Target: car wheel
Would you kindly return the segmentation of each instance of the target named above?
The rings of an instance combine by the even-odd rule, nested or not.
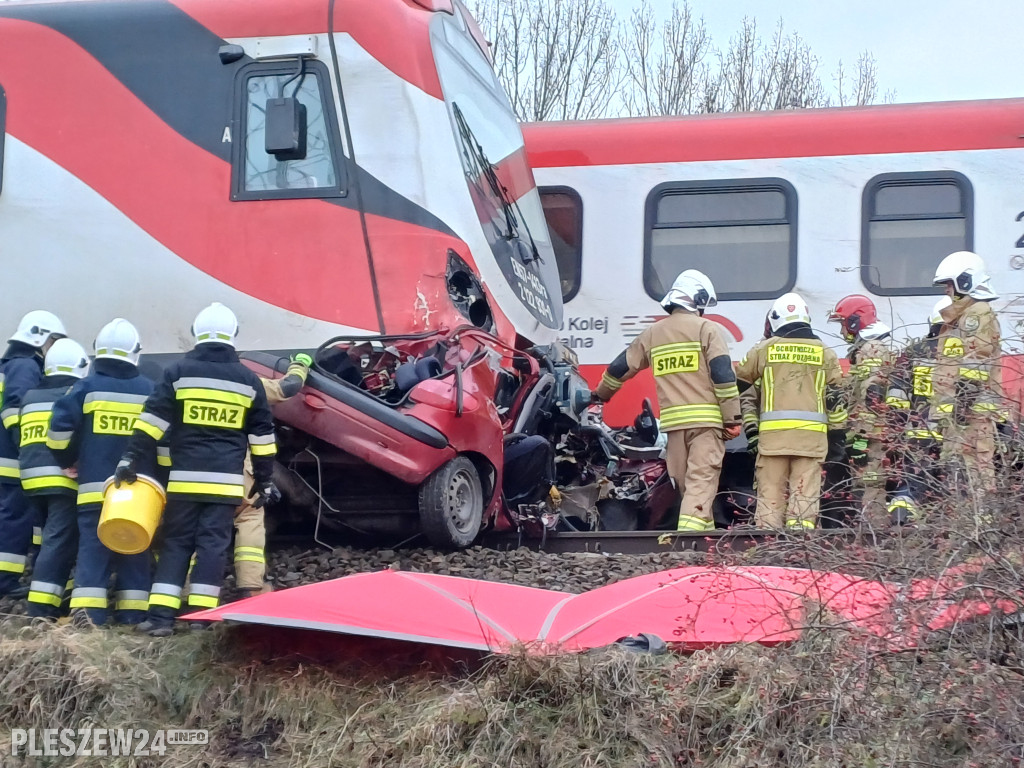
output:
[[[459,456],[446,463],[427,478],[420,487],[418,504],[422,532],[434,546],[449,548],[464,548],[470,546],[476,538],[482,525],[484,502],[482,485],[478,470],[468,458]]]

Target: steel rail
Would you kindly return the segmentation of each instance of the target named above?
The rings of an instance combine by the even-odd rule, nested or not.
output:
[[[581,553],[624,554],[651,554],[678,551],[721,552],[743,552],[759,544],[782,540],[789,542],[805,541],[840,546],[850,541],[856,536],[856,532],[848,529],[820,530],[792,534],[768,530],[744,529],[695,533],[667,531],[607,532],[588,532],[584,533],[564,532],[550,533],[542,539],[530,538],[515,532],[485,534],[481,542],[481,546],[504,551],[525,547],[530,550],[554,554]]]

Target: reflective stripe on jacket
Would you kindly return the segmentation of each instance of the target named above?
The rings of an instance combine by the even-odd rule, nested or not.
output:
[[[95,361],[89,375],[74,384],[68,393],[54,405],[47,441],[48,446],[63,466],[77,465],[79,486],[77,504],[102,504],[104,484],[112,475],[129,442],[136,418],[142,411],[146,400],[156,387],[152,381],[139,373],[136,367],[127,362],[102,359]],[[161,479],[154,464],[143,463],[136,466],[136,472]]]
[[[719,325],[694,313],[677,308],[673,313],[645,329],[626,349],[624,371],[613,370],[614,364],[605,372],[596,394],[606,401],[621,387],[623,382],[649,367],[653,372],[660,409],[660,427],[662,431],[691,428],[721,427],[740,424],[739,394],[728,348]]]
[[[25,395],[19,416],[20,436],[20,448],[19,467],[21,484],[27,494],[77,494],[78,482],[64,472],[53,452],[47,445],[47,437],[55,403],[63,396],[77,379],[61,375],[44,377],[39,388],[32,390]]]
[[[751,409],[753,403],[746,399],[747,409],[743,417],[757,418],[759,435],[758,452],[768,456],[800,456],[823,460],[827,451],[827,431],[845,428],[846,408],[841,396],[842,373],[837,356],[806,328],[801,330],[807,335],[773,337],[758,343],[739,364],[737,374],[739,380],[753,388],[758,381],[761,395],[756,414]]]
[[[233,347],[218,343],[202,343],[168,368],[137,419],[126,453],[134,457],[155,460],[157,440],[169,435],[171,471],[167,488],[168,494],[209,502],[235,503],[243,497],[242,473],[246,453],[251,451],[254,473],[258,483],[269,481],[276,451],[273,422],[264,389],[258,377],[241,363]]]
[[[1000,370],[1001,336],[998,318],[989,303],[963,297],[941,311],[945,322],[937,342],[937,362],[932,381],[932,419],[936,421],[949,420],[956,409],[981,419],[997,418],[1003,405]]]

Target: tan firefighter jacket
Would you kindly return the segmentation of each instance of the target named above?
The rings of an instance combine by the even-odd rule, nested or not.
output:
[[[941,311],[945,323],[939,335],[937,350],[937,362],[932,379],[932,418],[934,422],[948,423],[955,418],[1000,418],[1003,405],[999,364],[1001,355],[1000,328],[997,316],[988,303],[965,296]]]
[[[665,431],[692,428],[734,426],[740,423],[739,394],[728,348],[718,325],[693,313],[677,308],[672,314],[645,329],[607,369],[597,390],[597,397],[607,401],[619,390],[624,382],[649,366],[653,370],[660,409],[660,430]]]
[[[850,415],[853,427],[858,433],[868,436],[882,438],[884,431],[884,411],[889,377],[895,358],[890,337],[872,340],[858,339],[851,347],[848,353],[850,363],[849,386]]]
[[[787,336],[773,337],[756,344],[741,362],[737,370],[737,377],[741,385],[749,385],[744,394],[755,389],[758,378],[761,395],[759,404],[748,397],[743,398],[745,424],[756,418],[759,423],[758,453],[768,456],[798,456],[824,460],[827,452],[827,434],[829,429],[845,429],[847,413],[842,394],[842,371],[835,353],[807,330],[807,337]]]

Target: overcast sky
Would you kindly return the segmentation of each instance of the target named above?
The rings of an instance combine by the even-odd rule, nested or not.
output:
[[[822,61],[822,78],[830,80],[840,59],[852,67],[861,51],[868,49],[876,58],[881,93],[895,91],[895,102],[933,101],[1024,96],[1024,0],[855,0],[851,2],[824,0],[690,0],[696,16],[703,16],[716,46],[723,46],[739,29],[744,16],[756,17],[759,29],[767,36],[781,16],[788,32],[798,31]],[[622,17],[626,19],[639,0],[609,0]],[[657,13],[666,17],[673,0],[649,0]]]

